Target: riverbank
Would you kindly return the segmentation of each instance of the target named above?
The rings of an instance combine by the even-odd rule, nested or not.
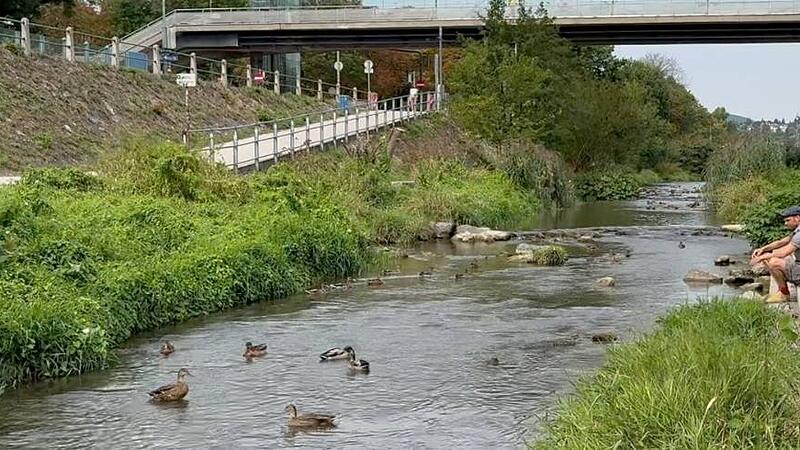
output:
[[[754,447],[797,448],[800,443],[800,429],[796,422],[800,407],[797,397],[800,364],[796,347],[797,335],[792,318],[758,302],[739,300],[714,300],[680,307],[663,317],[657,330],[635,341],[612,349],[607,362],[597,374],[578,382],[575,393],[564,399],[535,448],[750,448]]]
[[[501,172],[466,167],[462,162],[420,161],[417,165],[394,169],[389,163],[346,156],[337,152],[314,156],[297,163],[279,165],[266,172],[240,178],[207,163],[176,145],[139,143],[98,167],[98,177],[73,169],[28,171],[18,185],[4,187],[0,205],[0,300],[0,387],[9,388],[26,381],[70,375],[106,367],[114,358],[113,349],[135,333],[256,301],[281,298],[322,282],[361,274],[377,259],[372,245],[410,241],[432,235],[431,221],[443,220],[496,227],[513,227],[533,218],[541,204],[534,196],[519,189]]]

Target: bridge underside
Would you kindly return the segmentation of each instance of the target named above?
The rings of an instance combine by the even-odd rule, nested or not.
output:
[[[221,54],[262,52],[267,53],[282,53],[370,48],[430,48],[438,46],[438,26],[416,23],[411,26],[397,26],[390,28],[366,27],[359,28],[327,27],[322,26],[299,29],[286,28],[262,30],[205,30],[188,27],[176,30],[176,44],[179,49]],[[563,23],[559,28],[561,35],[575,42],[585,44],[612,44],[617,45],[646,44],[727,43],[757,43],[800,42],[800,16],[795,16],[798,20],[763,20],[751,22],[729,21],[694,21],[686,23],[620,21],[616,23],[591,24],[583,23]],[[481,24],[443,26],[443,44],[447,46],[459,45],[462,38],[478,38],[481,33]]]

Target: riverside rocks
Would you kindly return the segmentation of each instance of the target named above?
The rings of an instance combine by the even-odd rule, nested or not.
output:
[[[744,231],[744,225],[738,224],[725,224],[727,225],[722,225],[720,228],[724,231],[731,232],[735,232],[739,233]]]
[[[716,274],[711,273],[706,271],[698,270],[690,270],[684,278],[684,282],[693,283],[708,283],[717,284],[722,282],[722,277]]]
[[[714,264],[717,266],[727,266],[733,263],[733,258],[727,255],[721,255],[715,259]]]
[[[725,284],[738,285],[742,285],[755,282],[756,275],[750,270],[731,270],[728,275],[723,280]]]
[[[476,227],[468,225],[460,225],[455,229],[455,234],[451,239],[457,242],[484,242],[489,243],[497,241],[505,241],[509,240],[513,237],[513,233],[504,231],[493,230],[489,228],[481,227]]]
[[[596,280],[596,284],[607,287],[614,287],[616,284],[616,280],[612,277],[603,277]]]
[[[456,229],[456,225],[451,222],[436,222],[431,225],[433,233],[434,238],[439,239],[447,239],[452,236]]]

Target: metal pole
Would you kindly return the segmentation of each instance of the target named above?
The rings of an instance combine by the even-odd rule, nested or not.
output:
[[[210,153],[210,159],[213,164],[215,160],[215,153],[214,136],[214,132],[213,130],[209,132]]]
[[[239,160],[238,149],[238,129],[234,127],[233,134],[233,158],[234,172],[238,174],[238,167],[239,163],[238,158]]]
[[[274,163],[278,163],[278,132],[277,123],[273,121],[273,157]]]
[[[295,155],[295,131],[294,120],[290,120],[290,133],[291,131],[290,140],[290,148],[291,158],[294,159]]]
[[[166,0],[162,0],[162,37],[161,44],[163,48],[167,48],[167,34],[166,17],[165,19],[166,13]]]
[[[309,152],[310,150],[310,120],[309,116],[306,116],[305,121],[305,139],[306,151]]]
[[[349,142],[349,132],[348,127],[349,129],[349,109],[345,107],[344,133],[345,134],[344,138],[345,142]]]
[[[443,30],[441,26],[439,28],[439,48],[437,72],[439,77],[439,81],[437,83],[435,91],[436,91],[436,107],[437,111],[441,108],[441,101],[444,94],[444,84],[443,61]]]
[[[358,137],[360,133],[360,112],[358,106],[356,106],[355,109],[355,119],[356,125],[355,132],[356,137]]]
[[[319,126],[320,142],[320,149],[324,149],[324,113],[321,113],[320,116]]]
[[[338,101],[340,94],[341,85],[340,78],[340,70],[336,69],[336,100]],[[337,63],[340,63],[340,53],[338,50],[336,53],[336,59]]]
[[[189,144],[189,138],[190,120],[189,97],[189,91],[188,86],[185,86],[185,109],[186,115],[185,113],[186,118],[185,135],[185,142],[188,147]]]
[[[333,143],[335,147],[337,143],[337,113],[335,109],[333,112]]]
[[[259,172],[260,166],[260,144],[259,127],[257,124],[254,128],[254,148],[255,166],[255,170]]]

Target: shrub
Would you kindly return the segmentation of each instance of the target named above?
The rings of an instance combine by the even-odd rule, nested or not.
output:
[[[620,169],[611,169],[607,170],[600,170],[584,173],[578,176],[575,181],[575,189],[578,196],[582,199],[587,201],[596,200],[621,200],[635,198],[640,192],[642,188],[642,184],[637,180],[635,176]]]
[[[743,216],[745,227],[745,233],[754,244],[761,245],[780,238],[788,234],[779,212],[790,206],[800,204],[800,187],[796,182],[800,172],[787,170],[777,176],[772,187],[762,186],[766,193],[766,198],[762,201],[752,203],[745,207],[745,212]],[[752,191],[748,197],[751,202],[758,199]]]
[[[102,185],[100,179],[96,176],[74,168],[42,168],[38,169],[30,169],[23,173],[20,181],[20,185],[30,187],[43,187],[63,190],[90,191],[97,189]]]
[[[560,402],[555,418],[546,424],[543,436],[536,444],[536,448],[795,448],[800,447],[800,431],[796,419],[800,412],[800,403],[796,398],[800,377],[800,356],[793,345],[797,338],[791,317],[757,302],[716,300],[678,308],[665,317],[656,331],[629,344],[612,347],[605,365],[595,376],[579,381],[574,393]]]
[[[565,249],[559,246],[542,246],[544,247],[535,248],[532,253],[532,260],[534,264],[546,266],[554,266],[563,265],[567,259],[567,253]]]
[[[662,181],[661,177],[655,172],[648,169],[644,169],[634,175],[634,180],[642,186],[646,186],[658,183]]]

